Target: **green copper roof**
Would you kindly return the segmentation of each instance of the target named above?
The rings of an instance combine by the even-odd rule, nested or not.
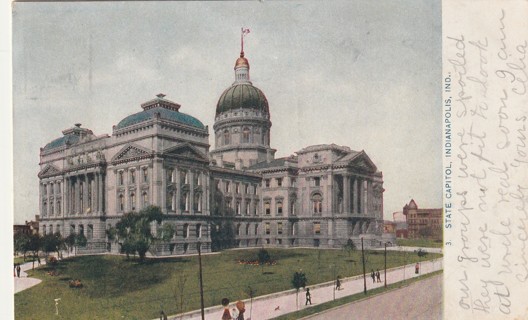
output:
[[[221,95],[217,104],[216,113],[217,115],[228,110],[241,109],[256,109],[264,112],[269,113],[269,109],[268,102],[263,92],[259,89],[250,84],[236,84],[225,90]]]
[[[60,147],[77,143],[79,140],[79,136],[77,135],[66,135],[64,136],[56,139],[47,144],[44,148],[44,150],[48,150]]]
[[[156,113],[159,113],[161,118],[166,120],[178,122],[187,125],[202,129],[206,128],[205,127],[202,122],[195,118],[187,114],[172,110],[161,107],[156,107],[150,109],[139,112],[126,117],[117,124],[116,129],[124,128],[128,126],[147,121],[154,118]]]

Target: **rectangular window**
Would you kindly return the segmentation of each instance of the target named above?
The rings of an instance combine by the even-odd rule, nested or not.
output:
[[[136,178],[135,170],[131,170],[130,173],[130,182],[131,184],[135,184]]]
[[[270,187],[270,179],[265,179],[265,187],[268,188]]]
[[[283,224],[282,222],[278,222],[277,226],[278,230],[277,228],[277,232],[280,236],[283,232]]]
[[[267,201],[264,203],[265,209],[265,213],[266,215],[270,215],[271,213],[270,203],[271,202]]]
[[[313,180],[313,185],[317,187],[321,186],[320,185],[320,177],[314,177]]]
[[[238,195],[240,192],[240,185],[241,184],[237,183],[235,185],[235,191]]]
[[[148,182],[148,168],[143,168],[142,170],[143,182],[146,183]]]
[[[282,180],[284,179],[280,178],[276,178],[277,186],[280,187],[282,186]]]
[[[291,178],[291,187],[296,187],[296,179],[295,178]]]
[[[225,192],[230,192],[230,185],[229,181],[226,181],[225,184]]]
[[[269,235],[271,233],[270,228],[270,224],[271,223],[267,222],[265,224],[265,234]]]
[[[245,194],[250,194],[250,186],[251,185],[247,184],[245,186]]]
[[[314,222],[313,224],[314,234],[319,235],[321,232],[321,227],[320,222]]]

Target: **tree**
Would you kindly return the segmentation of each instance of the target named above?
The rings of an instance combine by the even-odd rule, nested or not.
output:
[[[349,257],[350,257],[351,253],[356,250],[356,246],[352,239],[348,239],[346,244],[343,247],[343,249],[347,252]]]
[[[26,254],[28,250],[28,246],[30,239],[29,235],[22,233],[16,233],[14,236],[14,250],[15,254],[23,253],[24,260],[24,262],[26,258]]]
[[[35,234],[31,234],[29,237],[28,245],[27,247],[28,251],[32,252],[33,256],[39,260],[38,255],[40,250],[42,246],[42,237],[40,234],[36,233]],[[34,262],[35,258],[33,260],[32,268],[34,269]]]
[[[46,254],[46,258],[48,256],[50,252],[56,252],[59,257],[59,253],[63,246],[63,240],[59,232],[54,234],[47,234],[42,237],[42,252],[43,250]]]
[[[67,246],[68,250],[68,252],[71,252],[75,245],[75,241],[76,235],[73,232],[64,239],[64,244]]]
[[[296,300],[297,310],[298,308],[298,295],[300,288],[305,288],[307,284],[307,279],[305,273],[301,270],[299,271],[294,273],[292,280],[292,284],[293,286],[296,290]]]
[[[130,254],[138,254],[140,261],[144,261],[147,252],[153,242],[160,239],[152,234],[151,229],[151,223],[155,221],[160,224],[164,218],[163,214],[158,206],[149,206],[137,213],[133,212],[126,213],[116,225],[117,233],[119,239],[123,240],[121,251],[127,254],[127,259]]]
[[[271,260],[270,254],[269,254],[267,250],[263,248],[261,248],[258,253],[257,255],[257,259],[260,266],[261,266],[262,272],[263,274],[263,268],[265,264],[270,262]]]

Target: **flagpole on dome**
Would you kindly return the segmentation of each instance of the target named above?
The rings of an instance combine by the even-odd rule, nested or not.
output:
[[[241,51],[240,56],[243,57],[244,57],[244,36],[249,33],[250,33],[250,29],[244,29],[242,26],[241,31]]]

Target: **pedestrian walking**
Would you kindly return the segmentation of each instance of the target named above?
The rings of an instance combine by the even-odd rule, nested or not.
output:
[[[165,311],[161,311],[160,314],[160,320],[168,320],[168,319],[167,315],[163,312]]]
[[[236,319],[237,320],[244,320],[245,304],[243,301],[237,301],[236,306],[236,307],[238,311],[238,315]]]
[[[377,269],[376,274],[377,282],[380,283],[381,283],[380,273],[379,269]]]
[[[223,307],[224,307],[224,311],[221,319],[224,320],[231,320],[233,319],[230,313],[229,306],[229,299],[227,298],[223,298],[221,302]]]
[[[18,264],[16,268],[17,277],[20,278],[20,274],[21,268],[19,264]]]
[[[336,290],[341,290],[341,285],[340,276],[338,276],[336,280]]]
[[[310,306],[312,304],[311,299],[310,289],[308,287],[306,290],[306,300],[305,304],[306,306],[309,302]]]
[[[374,284],[376,281],[376,275],[373,269],[371,269],[371,276]]]
[[[416,263],[415,268],[415,274],[419,274],[419,267],[420,269],[419,263]]]
[[[16,269],[17,265],[15,262],[14,267],[13,274],[15,278],[16,276]]]

